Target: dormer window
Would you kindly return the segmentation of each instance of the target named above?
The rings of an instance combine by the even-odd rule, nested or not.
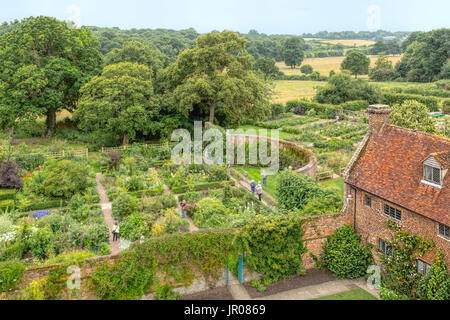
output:
[[[441,170],[440,168],[424,164],[424,180],[431,183],[439,185],[443,184],[440,182],[442,181],[441,176]]]

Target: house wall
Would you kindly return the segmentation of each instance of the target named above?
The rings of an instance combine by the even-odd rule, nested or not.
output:
[[[390,240],[392,233],[387,227],[385,223],[389,220],[396,221],[383,214],[383,204],[385,203],[402,211],[402,221],[397,223],[401,229],[428,239],[433,241],[436,245],[435,249],[427,253],[420,259],[430,264],[436,256],[438,247],[442,249],[448,265],[450,263],[450,241],[438,235],[438,222],[432,220],[423,216],[405,209],[387,201],[358,189],[354,189],[350,186],[346,184],[345,189],[347,198],[352,193],[352,204],[349,209],[352,213],[355,212],[354,221],[355,231],[362,236],[362,241],[378,246],[378,239]],[[371,197],[371,207],[365,206],[365,195]],[[375,259],[378,255],[376,248],[373,252]]]

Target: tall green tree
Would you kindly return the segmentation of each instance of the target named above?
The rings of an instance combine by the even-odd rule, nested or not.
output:
[[[199,37],[195,48],[185,50],[181,53],[176,62],[168,67],[162,78],[165,100],[168,106],[187,117],[191,115],[198,116],[209,114],[209,122],[214,123],[217,108],[224,116],[226,124],[239,125],[245,115],[260,119],[270,113],[269,99],[270,89],[263,79],[258,76],[252,69],[252,57],[246,52],[245,47],[246,40],[233,31],[207,33]]]
[[[283,54],[284,60],[286,65],[294,68],[301,65],[304,59],[304,53],[303,49],[304,45],[304,41],[300,38],[296,37],[292,37],[287,39],[286,39],[283,45]]]
[[[144,44],[138,41],[133,40],[125,43],[123,47],[114,49],[105,56],[105,64],[108,65],[115,64],[121,62],[130,62],[148,66],[155,73],[167,66],[168,62],[168,57],[160,52],[158,49],[156,49],[149,45]]]
[[[391,61],[383,54],[380,54],[379,57],[375,63],[375,67],[370,69],[369,74],[369,76],[370,80],[375,81],[388,81],[392,80],[396,78],[397,74],[395,71]]]
[[[349,70],[352,75],[356,75],[355,76],[356,79],[358,75],[363,75],[368,74],[369,70],[370,63],[370,59],[362,52],[358,51],[353,51],[348,54],[344,60],[341,65],[342,70]]]
[[[81,98],[77,109],[74,114],[74,119],[79,122],[79,128],[85,131],[90,132],[100,137],[111,136],[117,136],[122,137],[123,144],[128,144],[130,139],[134,139],[138,133],[148,134],[150,132],[155,133],[161,128],[158,121],[160,108],[158,98],[153,92],[152,73],[147,66],[125,62],[105,67],[101,75],[96,76],[81,89]]]
[[[27,18],[23,20],[10,31],[0,37],[0,116],[4,127],[13,128],[18,120],[29,118],[34,118],[45,115],[47,119],[48,136],[52,136],[56,129],[56,114],[59,110],[64,109],[71,111],[75,109],[79,95],[79,89],[94,75],[100,71],[102,60],[98,42],[89,31],[83,29],[69,28],[66,23],[53,18],[40,16]]]
[[[428,108],[423,104],[415,100],[405,100],[402,104],[398,105],[394,105],[392,108],[391,119],[392,124],[411,129],[416,129],[420,131],[432,133],[436,133],[436,128],[434,122],[430,117]]]
[[[265,58],[260,58],[255,61],[254,68],[255,70],[260,71],[264,74],[265,79],[272,79],[280,75],[280,71],[278,67],[277,68],[275,59]]]

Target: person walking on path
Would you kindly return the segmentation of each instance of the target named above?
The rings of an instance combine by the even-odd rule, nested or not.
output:
[[[262,173],[263,185],[266,186],[267,184],[267,176],[264,172]]]
[[[256,185],[255,181],[253,180],[252,180],[250,185],[252,194],[253,196],[255,195]]]
[[[245,178],[248,178],[248,173],[246,170],[244,173]]]
[[[182,216],[182,218],[186,218],[185,209],[187,202],[186,204],[186,200],[183,200],[180,204]]]
[[[120,230],[118,222],[116,221],[113,226],[112,232],[113,236],[113,242],[119,241],[118,240]]]
[[[259,201],[262,201],[262,197],[263,189],[261,183],[262,182],[259,182],[257,187],[256,190],[256,191],[258,195]]]

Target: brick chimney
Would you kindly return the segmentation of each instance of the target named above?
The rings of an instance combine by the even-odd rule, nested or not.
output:
[[[369,119],[369,132],[372,134],[380,134],[385,124],[389,124],[391,110],[390,106],[386,105],[382,105],[378,104],[379,105],[370,105],[367,110]]]

